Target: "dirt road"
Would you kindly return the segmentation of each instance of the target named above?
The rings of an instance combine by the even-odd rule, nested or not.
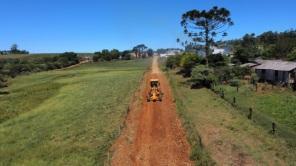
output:
[[[181,125],[181,123],[177,116],[175,104],[173,102],[172,96],[169,84],[165,76],[160,70],[158,66],[158,57],[153,57],[152,70],[148,73],[146,75],[137,99],[132,103],[130,112],[126,120],[126,127],[112,148],[112,159],[111,164],[115,166],[119,165],[122,166],[141,165],[145,166],[170,165],[170,166],[177,165],[179,166],[184,165],[193,165],[189,158],[190,147],[186,139],[185,132]],[[156,78],[160,80],[161,89],[164,94],[163,102],[146,102],[146,98],[149,88],[149,79],[153,78]]]

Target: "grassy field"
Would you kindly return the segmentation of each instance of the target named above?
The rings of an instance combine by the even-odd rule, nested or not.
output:
[[[290,148],[284,140],[271,135],[264,129],[250,121],[235,109],[228,103],[219,97],[211,91],[207,89],[192,90],[183,83],[184,79],[177,75],[172,70],[168,73],[175,96],[178,111],[186,125],[188,124],[192,127],[190,133],[196,132],[199,136],[205,151],[204,153],[208,153],[215,161],[221,165],[238,165],[242,164],[251,165],[291,165],[296,162],[296,156],[295,149]]]
[[[144,72],[149,65],[150,60],[139,60],[137,61],[124,61],[88,64],[83,65],[71,69],[38,73],[27,76],[20,76],[10,82],[8,90],[11,94],[0,96],[0,115],[1,119],[0,128],[0,165],[102,165],[107,157],[107,152],[112,142],[117,135],[124,116],[131,98],[138,86]]]
[[[296,93],[289,90],[282,90],[277,88],[271,89],[264,91],[260,91],[256,92],[250,85],[244,85],[239,88],[239,92],[237,92],[236,88],[231,86],[223,85],[216,88],[223,88],[225,93],[225,97],[230,100],[234,97],[236,97],[237,106],[238,105],[241,107],[247,108],[252,107],[254,111],[262,113],[272,119],[276,122],[293,130],[296,131]]]

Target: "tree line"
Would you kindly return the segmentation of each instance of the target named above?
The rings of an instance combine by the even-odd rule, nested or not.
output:
[[[47,55],[41,56],[37,56],[31,55],[25,56],[18,58],[0,58],[0,88],[7,87],[7,79],[16,77],[17,75],[26,74],[34,72],[46,71],[51,70],[58,69],[70,66],[79,63],[79,59],[76,53],[72,52],[65,52],[65,53],[58,55],[52,56],[54,55],[46,56]]]
[[[131,52],[130,50],[122,51],[122,52],[116,49],[109,50],[107,49],[103,49],[102,51],[96,52],[94,53],[93,60],[94,62],[103,61],[109,61],[118,59],[125,60],[130,60],[131,58]]]
[[[0,55],[17,54],[29,54],[29,51],[23,50],[21,50],[19,49],[17,44],[13,44],[10,49],[11,50],[7,50],[1,51],[0,49]]]
[[[265,32],[257,36],[253,33],[244,35],[241,39],[228,41],[226,43],[232,48],[234,56],[233,63],[245,63],[252,59],[260,57],[264,59],[278,59],[289,60],[293,61],[296,60],[296,30],[288,30],[284,32],[273,32],[271,31]]]
[[[136,46],[131,50],[120,51],[116,49],[108,50],[109,49],[104,49],[101,51],[95,52],[93,57],[93,61],[95,62],[102,61],[121,60],[130,60],[133,58],[142,58],[149,57],[153,56],[154,52],[153,49],[149,49],[145,44],[140,44]],[[134,57],[131,55],[134,54]]]

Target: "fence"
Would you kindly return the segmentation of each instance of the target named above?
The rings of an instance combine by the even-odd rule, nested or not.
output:
[[[226,94],[223,88],[218,89],[216,88],[212,88],[212,91],[226,101],[233,107],[237,110],[247,118],[252,121],[252,122],[261,126],[271,134],[282,138],[287,142],[289,146],[294,147],[296,147],[296,133],[289,128],[276,122],[273,118],[269,117],[258,111],[257,112],[254,108],[248,107],[250,108],[244,107],[238,104],[238,100],[240,100],[240,98]]]

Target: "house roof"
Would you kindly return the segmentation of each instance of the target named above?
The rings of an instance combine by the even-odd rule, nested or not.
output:
[[[277,60],[265,60],[261,62],[263,63],[255,67],[255,69],[267,70],[271,70],[286,71],[290,71],[294,69],[296,69],[296,62],[285,61]]]
[[[253,67],[259,65],[256,63],[247,63],[240,65],[240,67]]]

